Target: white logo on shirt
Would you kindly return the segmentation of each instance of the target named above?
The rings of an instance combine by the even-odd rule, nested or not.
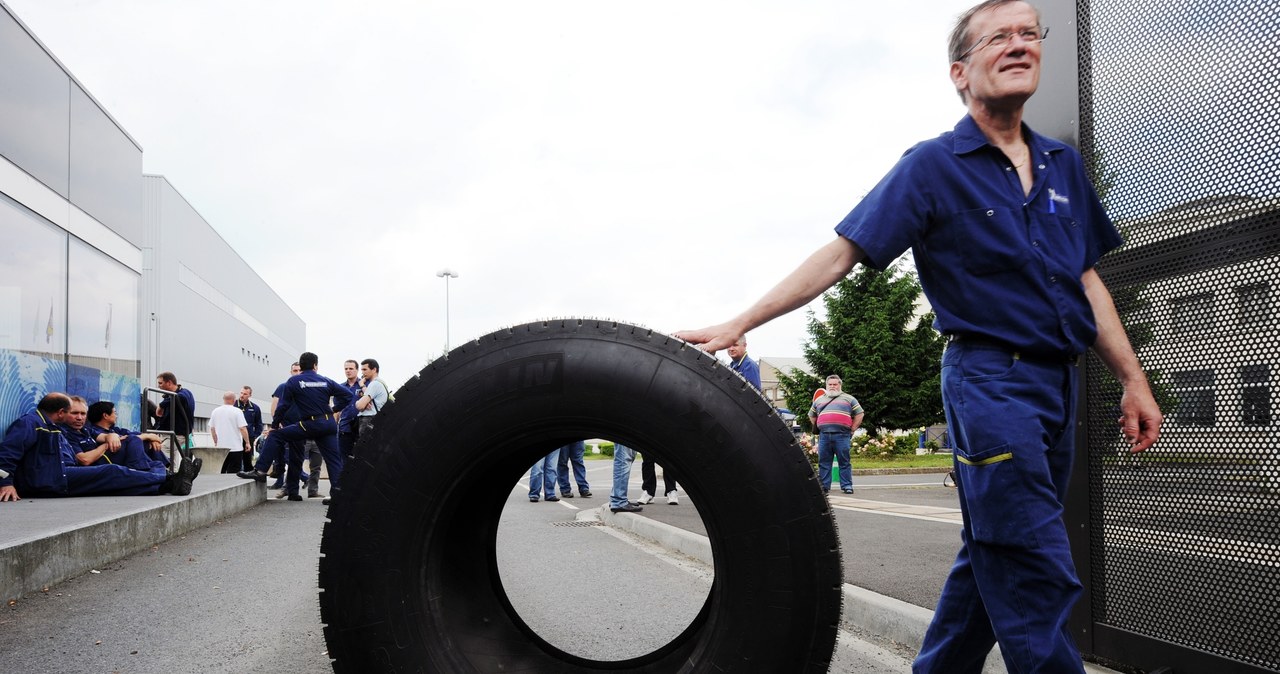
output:
[[[1049,188],[1049,194],[1051,201],[1065,205],[1069,205],[1069,200],[1067,196],[1058,194],[1053,188]]]

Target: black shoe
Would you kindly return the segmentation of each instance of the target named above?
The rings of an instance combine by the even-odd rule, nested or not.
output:
[[[622,512],[639,512],[643,510],[642,507],[634,503],[629,502],[625,505],[620,507],[611,507],[610,510],[615,513]]]
[[[571,492],[562,492],[560,496],[562,498],[570,498],[568,499],[574,498],[574,494]]]
[[[199,468],[191,462],[183,462],[173,477],[171,495],[185,496],[190,494],[192,487],[192,483]]]
[[[845,489],[843,490],[842,490],[844,494],[853,494],[853,489]]]
[[[237,473],[237,477],[244,479],[251,479],[261,483],[265,483],[268,476],[266,473],[256,470],[249,471],[242,471]]]
[[[193,471],[191,477],[193,481],[197,477],[200,472],[202,468],[203,462],[202,458],[197,458],[192,459],[191,463],[193,467]]]
[[[330,505],[332,501],[332,497],[326,497],[321,501],[322,505]]]
[[[550,495],[545,497],[545,500],[549,502],[556,502],[560,500],[559,498],[554,495]]]
[[[304,501],[303,497],[299,494],[288,494],[288,501]]]
[[[172,493],[176,480],[176,475],[171,472],[166,472],[166,476],[159,488],[158,495],[168,495]]]
[[[588,490],[582,490],[584,491],[580,491],[580,496],[584,498],[588,498],[592,496],[592,493]]]
[[[535,503],[539,502],[540,498],[537,496],[531,496],[530,495],[529,500],[531,503]]]

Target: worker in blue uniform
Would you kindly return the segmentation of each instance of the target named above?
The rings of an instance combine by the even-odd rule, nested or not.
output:
[[[358,423],[357,418],[360,410],[356,409],[356,403],[363,395],[364,381],[358,376],[359,364],[356,360],[346,360],[344,364],[345,381],[340,383],[352,393],[351,403],[342,408],[338,422],[339,436],[339,447],[344,458],[353,456],[355,444],[358,439]]]
[[[761,389],[761,381],[759,368],[757,363],[747,355],[747,342],[744,334],[735,344],[729,346],[727,350],[730,360],[730,367],[739,374],[759,392]]]
[[[277,411],[283,418],[293,414],[298,420],[272,432],[268,437],[262,455],[253,471],[239,472],[238,477],[264,482],[271,455],[277,454],[284,442],[314,440],[321,451],[328,468],[331,498],[339,492],[343,460],[337,444],[337,422],[334,414],[350,402],[351,392],[344,386],[317,373],[318,358],[315,353],[305,352],[299,358],[300,373],[291,377],[285,384]],[[285,478],[289,501],[301,501],[299,485],[303,456],[298,452],[290,452],[288,456],[289,469]]]
[[[63,393],[50,393],[42,398],[35,409],[11,423],[0,443],[0,501],[20,501],[21,495],[54,497],[63,496],[112,495],[188,494],[200,468],[200,460],[184,462],[177,473],[167,473],[161,464],[154,463],[149,470],[136,470],[123,465],[81,465],[75,458],[76,450],[68,441],[60,424],[67,420],[71,406],[71,399]]]
[[[305,450],[305,443],[301,441],[294,441],[281,445],[269,444],[264,441],[262,451],[260,451],[260,461],[265,457],[269,476],[274,475],[276,479],[271,489],[284,489],[287,460],[287,455],[292,452],[302,455]],[[296,423],[296,409],[283,414],[279,407],[287,381],[278,385],[273,392],[271,408],[272,420],[267,434],[289,424]],[[290,377],[302,372],[299,363],[295,362],[290,365]],[[308,476],[304,474],[301,479],[306,480]]]
[[[235,403],[236,408],[240,409],[246,421],[250,449],[255,445],[263,430],[264,426],[260,407],[252,401],[252,387],[245,385]],[[251,470],[253,465],[252,451],[241,452],[242,463],[241,468],[245,470]]]
[[[848,274],[859,261],[881,270],[911,248],[923,288],[936,314],[935,328],[951,337],[942,362],[942,396],[951,435],[963,522],[962,545],[913,668],[915,672],[977,673],[997,641],[1009,672],[1083,672],[1081,657],[1067,629],[1068,616],[1082,589],[1070,557],[1062,505],[1074,451],[1079,356],[1090,347],[1123,386],[1119,424],[1132,452],[1144,451],[1158,439],[1162,417],[1109,293],[1093,266],[1121,241],[1087,178],[1080,155],[1071,147],[1035,133],[1022,122],[1023,105],[1038,87],[1042,41],[1048,34],[1035,7],[1019,0],[988,0],[961,15],[950,37],[951,80],[969,112],[952,131],[913,147],[836,228],[837,235],[746,311],[725,323],[676,335],[711,352],[730,346],[749,330],[807,303]]]
[[[71,405],[66,418],[61,425],[65,437],[72,447],[76,463],[83,466],[96,465],[121,465],[131,469],[149,472],[164,472],[164,463],[148,457],[142,440],[132,434],[121,437],[88,423],[88,406],[84,398],[70,395]]]
[[[173,394],[164,396],[157,408],[156,413],[158,430],[167,430],[174,433],[176,442],[180,448],[188,448],[195,410],[194,396],[191,391],[182,387],[172,372],[163,372],[157,375],[157,387]]]
[[[112,451],[118,450],[125,442],[137,442],[143,449],[147,459],[160,462],[166,467],[171,464],[163,449],[164,438],[154,433],[146,432],[139,432],[117,426],[118,414],[114,403],[106,400],[100,400],[88,406],[86,430],[92,433],[97,442],[105,442]],[[73,415],[75,408],[75,402],[73,398]]]

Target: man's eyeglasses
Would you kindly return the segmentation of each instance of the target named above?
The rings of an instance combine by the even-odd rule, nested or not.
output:
[[[1001,47],[1009,43],[1016,36],[1021,38],[1024,43],[1038,43],[1045,40],[1049,32],[1049,27],[1032,27],[1013,32],[1000,32],[980,37],[970,48],[960,55],[958,61],[962,61],[974,52],[989,46]]]

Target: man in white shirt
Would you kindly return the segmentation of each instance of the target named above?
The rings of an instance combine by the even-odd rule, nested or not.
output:
[[[361,374],[365,382],[360,397],[355,401],[355,406],[358,411],[358,435],[364,432],[375,416],[387,404],[389,397],[389,390],[383,382],[377,378],[379,374],[379,363],[374,359],[368,358],[361,361]]]
[[[235,406],[236,396],[233,392],[228,391],[223,394],[223,404],[211,412],[208,425],[215,446],[229,450],[221,471],[223,473],[236,473],[242,464],[243,451],[252,451],[248,435],[247,424],[243,412]]]

